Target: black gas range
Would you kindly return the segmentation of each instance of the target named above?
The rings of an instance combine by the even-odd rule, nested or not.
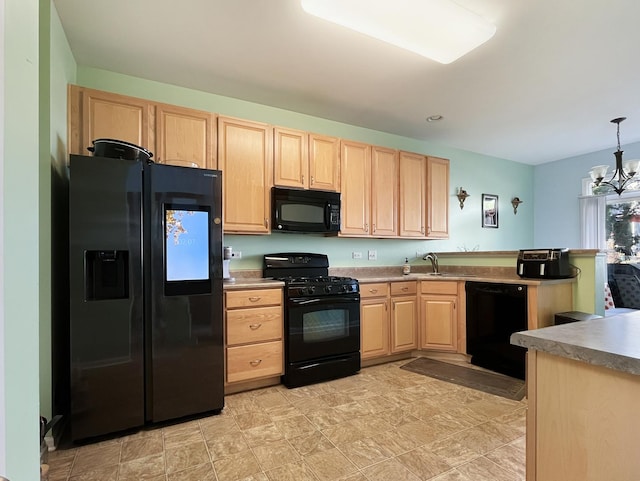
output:
[[[281,381],[288,387],[296,387],[354,374],[360,370],[360,303],[359,284],[356,278],[328,276],[328,258],[325,254],[305,253],[280,253],[264,255],[263,277],[281,280],[285,283],[284,295],[285,303],[284,317],[285,331],[285,373]]]

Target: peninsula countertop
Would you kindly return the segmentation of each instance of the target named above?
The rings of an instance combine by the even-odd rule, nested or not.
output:
[[[558,356],[608,368],[622,372],[640,376],[640,310],[615,316],[575,322],[527,331],[523,331],[512,334],[510,340],[512,344]]]

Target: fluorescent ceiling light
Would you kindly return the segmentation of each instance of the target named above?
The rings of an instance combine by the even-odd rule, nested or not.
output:
[[[449,0],[301,0],[302,7],[308,13],[376,38],[444,64],[450,63],[487,41],[495,34],[496,27],[478,15]]]

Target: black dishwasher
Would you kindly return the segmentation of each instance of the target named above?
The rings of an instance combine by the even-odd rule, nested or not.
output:
[[[525,359],[526,349],[519,346],[511,345],[509,340],[512,333],[527,330],[527,289],[526,285],[466,281],[466,332],[467,352],[471,357],[471,363],[503,374],[521,379],[525,379]]]

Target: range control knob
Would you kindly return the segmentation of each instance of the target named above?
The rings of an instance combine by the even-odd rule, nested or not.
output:
[[[315,286],[310,286],[303,290],[306,290],[306,294],[311,295],[315,293]]]
[[[345,292],[349,292],[351,290],[351,286],[346,284],[342,286],[342,291]]]
[[[327,285],[324,287],[324,291],[327,293],[330,293],[332,291],[332,287],[331,285]]]

